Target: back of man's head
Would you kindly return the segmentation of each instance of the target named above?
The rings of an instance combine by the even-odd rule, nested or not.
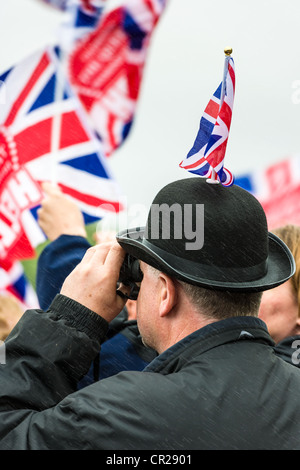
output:
[[[217,318],[239,315],[256,315],[261,297],[260,292],[280,285],[291,277],[295,270],[295,263],[289,248],[277,237],[268,231],[266,216],[260,203],[253,195],[238,186],[224,187],[220,184],[210,185],[202,178],[196,177],[177,181],[166,185],[155,197],[149,211],[146,226],[123,231],[117,235],[117,239],[126,252],[182,283],[184,291],[195,304],[210,316]]]
[[[186,296],[193,307],[204,317],[209,321],[216,321],[237,316],[257,316],[262,296],[262,292],[236,292],[222,291],[205,288],[172,278],[177,287],[178,294]],[[160,271],[150,266],[147,268],[152,272],[154,276],[158,276]]]

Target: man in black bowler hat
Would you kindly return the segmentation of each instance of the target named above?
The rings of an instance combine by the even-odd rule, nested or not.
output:
[[[26,312],[6,341],[6,365],[0,368],[0,449],[43,449],[170,450],[181,451],[195,449],[300,449],[299,370],[274,355],[274,345],[265,325],[257,316],[262,292],[283,283],[293,275],[295,266],[291,253],[281,240],[269,232],[262,207],[252,195],[237,186],[225,188],[218,184],[212,186],[199,177],[177,181],[166,186],[156,196],[150,209],[146,226],[120,232],[115,243],[98,245],[88,250],[82,261],[68,277],[47,312],[32,310]],[[138,283],[137,312],[138,325],[145,344],[157,350],[158,356],[141,372],[123,372],[75,392],[77,382],[88,369],[99,349],[109,323],[121,310],[131,290],[131,283]],[[118,284],[125,255],[128,269]]]

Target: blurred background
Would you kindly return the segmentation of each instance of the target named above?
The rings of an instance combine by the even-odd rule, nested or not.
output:
[[[191,176],[178,166],[193,144],[204,108],[223,77],[224,47],[232,46],[236,72],[236,91],[231,128],[224,165],[237,176],[275,163],[300,151],[300,35],[299,30],[300,4],[299,0],[254,0],[243,2],[234,0],[206,2],[199,0],[169,0],[169,4],[153,34],[133,127],[129,136],[121,147],[110,158],[110,167],[129,203],[148,206],[159,189],[168,182]],[[37,0],[8,0],[0,5],[0,70],[5,71],[9,67],[44,45],[55,42],[63,14]]]
[[[209,100],[223,78],[224,48],[229,47],[234,48],[232,56],[235,62],[236,90],[231,127],[224,165],[237,177],[261,171],[286,159],[294,158],[298,165],[297,182],[300,186],[300,79],[300,35],[299,30],[300,0],[254,0],[243,2],[235,0],[206,2],[199,0],[170,0],[153,34],[149,49],[133,126],[129,136],[107,161],[111,171],[120,186],[128,205],[138,207],[131,225],[143,224],[151,201],[160,188],[171,181],[192,176],[178,166],[191,148],[197,133],[200,119]],[[0,8],[0,74],[32,53],[49,44],[56,44],[59,29],[65,13],[48,6],[39,0],[2,0]],[[34,285],[35,270],[34,261],[24,261],[25,271]],[[110,0],[108,5],[117,6],[122,1]],[[300,212],[295,205],[294,215]],[[282,200],[282,192],[277,199]],[[275,209],[279,211],[276,200]]]

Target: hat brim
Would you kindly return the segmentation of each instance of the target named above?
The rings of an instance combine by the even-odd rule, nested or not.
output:
[[[257,292],[271,289],[287,281],[295,272],[295,261],[289,249],[282,241],[282,240],[270,232],[268,233],[269,243],[269,253],[264,274],[259,276],[259,278],[255,278],[255,270],[253,270],[253,279],[249,280],[244,280],[244,273],[248,275],[252,268],[235,268],[231,269],[207,265],[190,261],[180,257],[172,255],[159,248],[144,238],[145,227],[137,227],[139,228],[127,229],[119,232],[116,237],[118,242],[126,252],[152,266],[164,272],[169,275],[186,282],[195,285],[216,290],[220,290],[244,292]]]

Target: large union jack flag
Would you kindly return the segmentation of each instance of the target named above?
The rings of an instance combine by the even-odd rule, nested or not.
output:
[[[283,225],[290,224],[300,225],[300,155],[295,155],[275,163],[263,169],[255,169],[253,172],[242,175],[238,175],[235,179],[235,184],[242,187],[250,192],[259,200],[263,207],[267,218],[269,229],[273,229]]]
[[[224,78],[209,102],[200,121],[200,127],[193,146],[184,160],[180,163],[180,167],[185,169],[190,172],[206,178],[212,178],[217,177],[216,181],[220,181],[225,186],[229,186],[233,184],[234,178],[231,172],[224,167],[224,161],[231,121],[235,89],[235,77],[234,62],[231,57],[226,57]]]
[[[66,7],[68,2],[68,0],[41,0],[42,2],[47,4],[53,7],[63,11]]]
[[[43,196],[40,186],[40,182],[51,180],[59,185],[63,191],[76,201],[85,216],[86,223],[100,219],[109,211],[118,212],[120,208],[120,189],[110,172],[99,141],[87,125],[85,113],[62,73],[55,51],[51,47],[34,54],[0,76],[0,82],[5,91],[4,103],[0,107],[0,261],[13,261],[35,256],[34,247],[46,239],[36,221],[36,211]]]
[[[65,11],[64,21],[63,21],[59,30],[59,37],[60,35],[59,45],[63,48],[65,52],[69,53],[78,41],[88,34],[92,32],[98,24],[106,3],[106,0],[68,0],[62,9]]]
[[[165,7],[167,0],[123,0],[122,6],[103,13],[97,27],[77,44],[71,52],[68,62],[69,76],[72,84],[89,115],[94,128],[102,141],[106,156],[111,155],[122,143],[127,136],[131,128],[136,107],[150,39],[156,25]]]
[[[65,11],[68,7],[71,1],[78,1],[76,2],[81,5],[84,10],[88,11],[92,11],[97,3],[99,3],[99,0],[42,0],[42,2],[47,4],[58,9],[62,11]]]

